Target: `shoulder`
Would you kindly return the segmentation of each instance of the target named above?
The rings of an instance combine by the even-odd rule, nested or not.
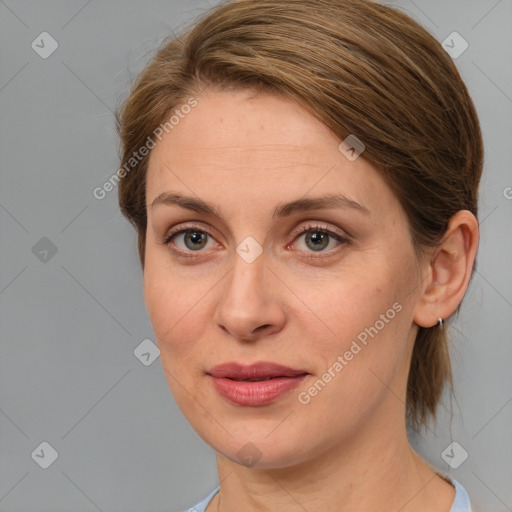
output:
[[[472,512],[469,496],[465,488],[457,481],[452,478],[449,479],[455,487],[456,493],[454,501],[450,512]]]
[[[215,495],[219,490],[219,486],[218,486],[212,491],[204,498],[199,502],[193,506],[182,512],[205,512],[206,508],[211,501]]]
[[[472,512],[469,496],[465,488],[459,482],[452,478],[448,477],[447,479],[455,486],[456,494],[450,512]],[[183,512],[205,512],[206,508],[216,494],[220,490],[218,485],[214,490],[198,503]]]

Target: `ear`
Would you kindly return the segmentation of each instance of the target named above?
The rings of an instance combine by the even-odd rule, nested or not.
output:
[[[462,300],[468,287],[478,247],[479,237],[479,228],[477,218],[467,210],[460,210],[451,218],[446,232],[440,244],[433,249],[430,259],[430,263],[423,281],[422,293],[417,303],[414,316],[414,322],[420,326],[427,327],[435,326],[439,318],[446,319],[454,312]]]

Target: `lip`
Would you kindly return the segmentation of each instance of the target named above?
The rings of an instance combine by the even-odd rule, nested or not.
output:
[[[244,365],[234,362],[230,362],[213,367],[207,374],[210,378],[217,392],[223,397],[233,404],[244,406],[259,406],[268,405],[297,387],[308,374],[305,370],[295,369],[271,362],[260,362],[250,365]],[[241,380],[243,379],[254,379],[252,380]]]

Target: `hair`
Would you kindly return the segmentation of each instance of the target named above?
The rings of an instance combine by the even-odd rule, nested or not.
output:
[[[468,210],[477,217],[478,188],[483,165],[483,142],[476,110],[465,85],[454,63],[436,39],[414,20],[396,9],[367,0],[316,0],[313,8],[307,0],[244,0],[223,3],[207,12],[179,35],[166,39],[134,83],[128,97],[116,113],[117,128],[121,142],[121,165],[125,171],[119,183],[119,203],[122,212],[137,230],[140,264],[144,267],[146,216],[145,183],[149,154],[134,163],[133,154],[148,144],[154,135],[173,128],[167,120],[175,109],[206,90],[224,91],[248,89],[275,94],[296,101],[329,127],[342,141],[351,133],[365,144],[364,157],[374,165],[398,199],[407,216],[412,243],[418,259],[441,242],[451,217],[459,210]],[[420,327],[414,345],[407,386],[406,411],[409,424],[416,430],[436,416],[436,409],[446,383],[453,389],[450,358],[445,330],[441,326]]]

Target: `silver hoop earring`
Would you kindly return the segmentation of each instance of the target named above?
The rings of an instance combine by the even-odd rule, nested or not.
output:
[[[437,325],[441,328],[443,328],[444,322],[442,318],[438,318],[438,322]]]

